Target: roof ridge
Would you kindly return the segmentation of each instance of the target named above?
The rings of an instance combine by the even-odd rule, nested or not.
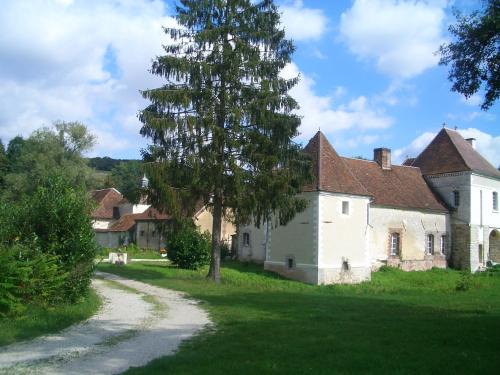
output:
[[[463,162],[469,169],[470,170],[472,170],[471,166],[470,166],[464,158],[454,141],[452,137],[448,134],[448,131],[453,131],[453,130],[446,128],[442,128],[446,131],[445,132],[449,138],[455,150],[458,154],[458,155]],[[463,138],[459,132],[458,131],[454,131],[456,134]]]

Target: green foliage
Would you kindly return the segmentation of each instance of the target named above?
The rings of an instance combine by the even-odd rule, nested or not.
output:
[[[100,298],[93,290],[89,290],[89,293],[76,303],[65,303],[48,307],[31,304],[25,308],[23,313],[15,316],[10,315],[0,319],[0,346],[8,345],[16,342],[31,339],[43,335],[58,332],[65,328],[89,318],[98,311],[101,304]]]
[[[112,185],[123,194],[123,196],[133,203],[138,203],[140,199],[142,190],[141,189],[141,181],[144,175],[143,162],[134,160],[135,161],[122,162],[113,167],[111,174]]]
[[[167,255],[169,260],[174,264],[184,269],[190,269],[195,270],[210,263],[210,253],[211,249],[210,236],[208,232],[200,233],[194,225],[186,224],[182,224],[178,229],[174,230],[168,234]]]
[[[2,276],[0,283],[0,315],[14,315],[22,313],[28,304],[35,304],[39,306],[47,306],[55,304],[63,299],[61,294],[61,290],[66,280],[67,275],[58,265],[58,257],[53,255],[43,253],[37,249],[26,245],[17,244],[10,247],[0,247],[0,273]]]
[[[231,256],[231,249],[228,242],[224,241],[225,242],[221,242],[220,246],[221,258],[223,260]]]
[[[26,290],[35,290],[29,299],[25,294],[22,300],[42,299],[36,303],[44,301],[48,303],[56,302],[52,297],[52,291],[57,291],[58,296],[64,301],[74,302],[87,292],[94,266],[93,262],[97,248],[89,214],[91,207],[90,199],[83,188],[73,188],[70,182],[60,176],[49,176],[44,179],[31,197],[24,197],[20,202],[8,204],[0,202],[0,244],[9,259],[10,249],[23,249],[18,260],[24,262],[20,265],[28,267],[29,280],[35,281],[43,289],[36,289],[36,284]],[[12,279],[20,278],[15,285],[30,285],[23,274],[13,274]],[[54,283],[52,286],[43,284],[44,278]]]
[[[106,157],[97,157],[89,158],[88,161],[89,166],[99,171],[105,171],[109,172],[117,165],[121,163],[135,162],[138,160],[122,159],[115,159],[110,157],[104,156]]]
[[[10,201],[18,201],[25,195],[32,195],[40,182],[48,176],[58,174],[63,175],[74,186],[84,185],[88,190],[95,185],[92,170],[88,167],[87,162],[83,157],[83,153],[87,151],[92,147],[95,137],[88,132],[85,126],[79,123],[65,123],[59,122],[54,124],[54,128],[41,128],[35,131],[26,139],[17,136],[11,140],[7,148],[8,172],[4,177],[3,190],[3,196]]]
[[[455,291],[467,291],[471,289],[474,285],[472,274],[466,271],[461,273],[461,276],[459,280],[457,280],[455,289],[457,290]]]
[[[294,47],[292,42],[285,39],[277,6],[270,0],[255,2],[248,0],[220,0],[215,2],[182,0],[177,8],[178,28],[165,28],[165,32],[174,41],[165,46],[166,55],[160,56],[153,62],[151,72],[166,79],[166,83],[161,88],[142,91],[143,97],[152,103],[138,116],[143,124],[141,134],[151,139],[152,144],[144,153],[150,180],[149,196],[154,206],[174,215],[190,214],[196,202],[201,198],[205,204],[213,208],[213,247],[211,275],[217,282],[219,275],[219,251],[221,220],[223,216],[242,222],[253,220],[257,226],[272,218],[283,225],[306,206],[305,200],[297,196],[311,172],[309,159],[301,152],[301,147],[291,140],[298,135],[300,117],[293,113],[299,105],[287,92],[298,82],[298,77],[286,80],[279,74],[291,60]]]
[[[500,55],[500,0],[486,0],[482,9],[465,16],[456,11],[457,23],[449,27],[450,32],[456,40],[440,47],[441,65],[451,65],[448,78],[453,82],[452,90],[462,94],[469,98],[483,87],[485,91],[484,101],[480,107],[484,110],[489,109],[500,96],[500,71],[499,67]]]

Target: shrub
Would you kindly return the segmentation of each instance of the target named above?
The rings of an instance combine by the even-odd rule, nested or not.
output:
[[[224,241],[220,243],[220,249],[221,259],[224,260],[227,258],[229,258],[231,255],[231,250],[228,242]]]
[[[0,283],[0,315],[12,315],[22,312],[28,304],[36,304],[40,306],[47,306],[55,304],[63,299],[60,291],[66,280],[67,275],[58,265],[58,257],[40,252],[38,249],[24,245],[17,244],[7,248],[0,247],[0,273],[2,276]]]
[[[197,269],[205,265],[209,264],[210,260],[211,246],[210,236],[208,232],[200,233],[193,224],[188,224],[181,225],[170,233],[168,237],[168,247],[167,256],[172,262],[181,268],[190,269]]]
[[[73,188],[63,176],[51,176],[41,182],[33,196],[24,198],[15,204],[2,204],[0,216],[0,244],[4,250],[13,246],[23,246],[24,259],[32,262],[36,259],[38,263],[30,263],[33,269],[32,279],[36,276],[37,272],[42,274],[51,272],[55,275],[56,271],[65,274],[63,282],[59,287],[58,293],[65,301],[74,302],[87,292],[94,267],[94,260],[97,248],[89,214],[91,209],[90,199],[84,188]],[[51,294],[36,292],[42,298]]]
[[[464,271],[466,272],[461,272],[461,275],[456,284],[455,289],[458,291],[466,291],[470,289],[473,285],[473,281],[472,276],[470,272]]]

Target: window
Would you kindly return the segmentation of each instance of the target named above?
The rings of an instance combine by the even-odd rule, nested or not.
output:
[[[454,207],[458,207],[460,203],[460,194],[458,190],[454,190],[453,193],[453,203]]]
[[[496,211],[498,211],[498,194],[497,192],[493,192],[492,195],[493,210]]]
[[[347,201],[342,201],[342,214],[347,215],[349,215],[349,202]]]
[[[434,254],[434,235],[430,234],[428,236],[427,234],[426,249],[427,254],[432,255]]]
[[[143,230],[140,231],[140,236],[143,237],[145,233],[145,231]]]
[[[287,256],[286,261],[287,266],[289,269],[294,268],[294,258],[292,257],[288,257]]]
[[[445,255],[446,251],[446,235],[442,235],[440,241],[440,251],[442,255]]]
[[[398,233],[391,233],[390,240],[390,255],[393,256],[398,256],[400,252],[400,234]]]
[[[249,246],[250,244],[250,237],[249,233],[243,233],[243,246]]]

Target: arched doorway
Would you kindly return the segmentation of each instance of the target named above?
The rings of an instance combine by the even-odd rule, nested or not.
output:
[[[496,230],[494,230],[490,233],[489,240],[489,257],[491,261],[498,263],[500,263],[500,231]]]

